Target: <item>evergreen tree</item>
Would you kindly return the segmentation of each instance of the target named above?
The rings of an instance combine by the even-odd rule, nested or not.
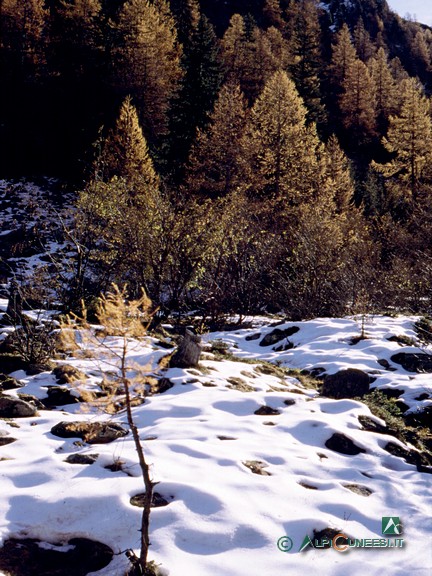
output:
[[[185,47],[186,47],[191,40],[194,31],[197,27],[200,15],[199,0],[170,0],[171,11],[176,23],[176,27],[180,43]]]
[[[178,183],[183,177],[183,170],[196,134],[196,129],[203,129],[207,124],[209,115],[214,105],[223,77],[218,41],[212,26],[205,16],[201,15],[194,30],[189,44],[185,49],[182,64],[184,71],[179,91],[172,105],[170,121],[170,138],[168,154],[168,162],[172,180]]]
[[[291,43],[293,55],[293,63],[290,67],[296,86],[308,109],[308,120],[320,123],[325,120],[325,112],[322,102],[320,74],[322,68],[321,43],[321,35],[318,4],[316,0],[301,0],[292,5],[290,16],[292,31]]]
[[[82,81],[84,77],[95,75],[102,57],[102,51],[101,4],[99,0],[76,0],[70,3],[62,2],[54,3],[50,9],[49,24],[49,60],[50,72],[54,77],[60,76],[63,83]]]

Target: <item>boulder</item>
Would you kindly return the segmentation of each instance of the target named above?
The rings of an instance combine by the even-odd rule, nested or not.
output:
[[[409,372],[420,373],[432,373],[432,355],[424,353],[415,353],[401,352],[396,354],[391,357],[392,362],[402,365],[405,370]]]
[[[99,455],[97,454],[81,454],[75,453],[77,454],[72,454],[68,456],[65,460],[65,462],[72,464],[85,465],[90,465],[96,462],[97,459]]]
[[[269,407],[271,406],[264,405],[257,409],[254,413],[256,415],[268,416],[269,415],[279,415],[280,411],[276,409]]]
[[[201,350],[201,340],[200,336],[193,334],[190,330],[186,330],[184,335],[180,340],[178,348],[170,360],[170,367],[187,368],[193,368],[198,366]]]
[[[37,412],[36,407],[22,399],[12,397],[3,395],[0,395],[0,417],[5,418],[10,418],[33,417],[38,415]]]
[[[11,376],[1,373],[0,374],[0,392],[7,390],[15,389],[17,388],[21,388],[23,385],[20,381],[16,379]]]
[[[258,346],[264,347],[273,345],[290,336],[298,332],[300,330],[297,326],[293,326],[283,330],[278,328],[276,328],[265,336],[260,342]]]
[[[417,450],[405,448],[393,442],[389,442],[384,446],[384,450],[395,456],[402,458],[408,463],[416,466],[417,470],[421,472],[432,474],[432,456],[426,452],[418,452]]]
[[[151,394],[161,394],[167,391],[173,387],[174,387],[174,383],[170,380],[167,378],[163,377],[159,379],[153,384],[150,387]]]
[[[91,572],[99,571],[110,563],[113,557],[113,550],[103,543],[83,538],[73,538],[68,541],[56,542],[43,542],[39,540],[27,538],[26,539],[10,538],[5,540],[0,551],[0,571],[17,576],[84,576]]]
[[[53,372],[59,384],[68,384],[76,381],[85,380],[86,378],[85,374],[75,367],[69,364],[63,364],[54,368]]]
[[[358,446],[350,439],[343,434],[335,432],[325,443],[325,446],[331,450],[346,455],[356,455],[361,453],[365,453],[366,451]]]
[[[361,397],[369,392],[370,376],[361,370],[349,368],[338,372],[332,375],[327,375],[324,380],[323,386],[321,392],[322,395],[327,397],[337,399]]]
[[[409,413],[404,416],[406,424],[415,428],[420,427],[424,427],[428,428],[432,431],[432,406],[430,405],[424,408],[424,409]]]
[[[81,421],[68,422],[62,421],[56,425],[51,429],[51,433],[56,436],[63,438],[71,438],[76,437],[80,438],[85,442],[91,444],[104,444],[109,443],[128,434],[127,430],[123,428],[120,424],[112,422],[79,422]]]
[[[79,398],[73,395],[69,389],[61,386],[50,386],[47,390],[48,397],[42,400],[43,404],[47,407],[61,406],[78,403],[80,400]]]

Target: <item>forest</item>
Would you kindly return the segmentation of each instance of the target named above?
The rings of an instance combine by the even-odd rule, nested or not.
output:
[[[228,315],[282,311],[291,320],[399,310],[427,314],[431,309],[432,244],[432,113],[432,28],[402,19],[391,11],[385,0],[248,0],[2,0],[1,7],[0,179],[54,177],[60,183],[58,197],[65,188],[74,189],[75,203],[71,222],[64,226],[65,238],[74,249],[73,265],[64,274],[62,296],[65,307],[75,311],[83,299],[88,305],[113,282],[127,285],[133,298],[143,289],[162,312],[197,310],[212,323]]]

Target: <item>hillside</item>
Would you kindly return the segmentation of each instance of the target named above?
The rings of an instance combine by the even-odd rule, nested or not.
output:
[[[376,317],[367,321],[368,338],[352,346],[352,338],[359,334],[359,324],[352,319],[314,321],[295,324],[299,331],[289,338],[294,348],[275,353],[276,346],[259,345],[276,329],[256,319],[252,328],[207,335],[208,348],[196,369],[158,368],[158,360],[168,353],[154,337],[130,343],[129,363],[146,367],[146,373],[169,380],[172,387],[161,394],[150,395],[133,411],[159,497],[151,514],[151,559],[161,566],[162,574],[212,576],[229,573],[235,576],[251,574],[301,572],[318,561],[323,574],[362,574],[366,567],[371,576],[390,571],[399,576],[429,574],[431,565],[425,540],[429,529],[431,455],[419,472],[412,457],[419,452],[394,434],[364,403],[351,399],[339,400],[319,396],[310,379],[294,378],[296,368],[321,368],[330,373],[353,366],[373,375],[373,386],[415,410],[430,405],[428,375],[407,372],[390,358],[402,350],[419,352],[417,348],[402,347],[393,338],[415,338],[413,319]],[[54,375],[45,372],[32,377],[21,371],[13,373],[23,387],[6,393],[13,398],[25,393],[45,401],[49,396],[55,401],[51,410],[42,405],[33,417],[1,420],[2,456],[1,467],[3,478],[1,536],[4,543],[15,537],[40,540],[42,549],[66,553],[76,538],[90,538],[110,547],[115,555],[109,565],[94,574],[118,576],[128,567],[124,550],[137,547],[140,509],[132,506],[129,499],[143,491],[131,435],[103,445],[96,439],[63,438],[53,427],[62,423],[108,421],[126,425],[123,411],[110,418],[86,411],[83,403],[65,405],[52,391],[59,385]],[[100,390],[103,371],[111,368],[105,348],[119,346],[114,337],[81,358],[77,354],[58,362],[78,369],[82,377],[61,389],[72,388],[75,401],[86,390]],[[307,547],[300,551],[307,535],[320,546],[322,538],[332,539],[338,532],[357,540],[383,541],[394,549],[352,549],[348,552]],[[404,529],[392,536],[383,536],[382,517],[398,517]],[[32,566],[11,574],[51,574],[31,552],[27,560]],[[5,568],[11,556],[0,549],[0,570]],[[293,548],[282,552],[277,543],[284,535],[292,539],[284,546]],[[280,332],[294,324],[278,324]],[[66,570],[69,561],[56,560]],[[219,349],[226,356],[213,355]],[[389,369],[381,367],[386,359]]]

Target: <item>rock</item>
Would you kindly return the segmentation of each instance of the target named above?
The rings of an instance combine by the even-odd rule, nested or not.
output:
[[[78,381],[86,380],[86,375],[74,366],[68,364],[64,364],[55,367],[53,371],[52,371],[56,378],[59,384],[68,384],[73,382]]]
[[[19,388],[21,388],[23,385],[20,381],[16,379],[11,376],[1,373],[0,374],[0,394],[2,391],[9,390]]]
[[[60,406],[79,403],[81,399],[73,395],[69,389],[64,387],[58,386],[50,386],[47,390],[48,397],[42,400],[45,407],[49,407]]]
[[[427,473],[432,474],[432,455],[428,454],[425,452],[418,452],[414,450],[402,447],[394,442],[389,442],[384,446],[384,450],[395,456],[402,458],[408,463],[416,466],[418,471]]]
[[[296,405],[294,404],[296,403],[294,399],[286,399],[285,401],[284,399],[284,404],[288,406]]]
[[[62,421],[56,425],[51,429],[51,433],[56,436],[63,438],[69,438],[76,437],[80,438],[85,442],[91,444],[104,444],[109,443],[128,434],[127,430],[123,428],[120,424],[112,422],[82,422],[78,421],[72,422],[68,422]]]
[[[19,356],[13,353],[2,353],[0,356],[0,365],[3,372],[7,374],[20,370],[26,370],[27,366],[28,366],[26,362]]]
[[[68,541],[51,543],[29,538],[25,539],[10,538],[4,542],[3,546],[0,550],[0,570],[16,576],[85,576],[90,572],[99,571],[110,563],[113,557],[113,550],[103,543],[83,538],[73,538]]]
[[[267,471],[265,469],[269,465],[259,460],[251,460],[249,461],[244,461],[242,462],[244,466],[248,468],[255,474],[265,476],[270,476],[271,474]]]
[[[374,492],[368,488],[368,487],[356,484],[344,484],[343,486],[346,488],[359,495],[367,497],[371,495]]]
[[[152,508],[161,507],[167,506],[170,502],[158,492],[153,492],[151,506]],[[144,508],[145,493],[140,493],[132,496],[130,500],[130,504],[134,506]]]
[[[201,350],[201,338],[193,333],[189,330],[185,330],[185,335],[181,339],[177,350],[172,357],[170,361],[170,367],[187,368],[193,368],[198,366]]]
[[[423,409],[415,412],[411,412],[405,415],[404,418],[407,425],[415,428],[420,427],[424,427],[428,428],[432,431],[432,406],[430,405]]]
[[[26,402],[27,402],[36,408],[41,410],[46,409],[44,405],[36,396],[29,394],[18,393],[18,397]]]
[[[1,430],[0,431],[0,447],[3,446],[10,444],[16,441],[17,439],[10,437],[8,432]]]
[[[45,362],[43,363],[29,364],[25,369],[27,375],[36,375],[45,372],[49,372],[51,371],[53,367],[51,363],[49,362]]]
[[[0,395],[0,417],[6,418],[10,418],[33,417],[38,415],[35,407],[29,403],[23,400],[8,396]]]
[[[359,415],[358,419],[364,430],[382,434],[392,434],[387,427],[380,424],[373,419],[369,417],[364,415]]]
[[[336,452],[347,455],[356,455],[361,453],[365,453],[366,451],[358,446],[350,439],[341,433],[334,433],[325,443],[326,447]]]
[[[390,371],[394,371],[397,369],[393,367],[392,367],[388,361],[389,360],[383,359],[379,359],[378,358],[377,363],[381,366],[386,370]]]
[[[276,409],[274,409],[269,406],[261,406],[261,407],[257,409],[254,413],[256,415],[279,415],[280,411]]]
[[[290,336],[298,332],[300,330],[297,326],[293,326],[283,330],[276,328],[271,332],[264,337],[258,345],[262,347],[269,346],[273,345]]]
[[[332,375],[327,375],[324,380],[323,386],[321,392],[322,395],[327,397],[336,399],[361,397],[369,392],[370,376],[361,370],[349,368],[338,372]]]
[[[65,462],[72,464],[85,465],[90,465],[96,462],[97,459],[99,455],[97,454],[70,454],[65,460]]]
[[[392,362],[402,365],[405,370],[409,372],[420,373],[432,373],[432,355],[424,353],[408,353],[403,352],[396,354],[391,357]]]
[[[253,341],[259,339],[261,337],[261,333],[254,333],[254,334],[246,336],[245,339],[247,341]]]
[[[383,388],[379,388],[379,391],[388,398],[398,398],[406,392],[402,389],[392,388],[385,388],[381,387]],[[371,392],[377,388],[375,388],[370,390]]]
[[[153,385],[152,384],[150,389],[152,394],[161,394],[167,391],[173,387],[174,387],[174,383],[170,380],[167,378],[163,378],[158,379]]]

